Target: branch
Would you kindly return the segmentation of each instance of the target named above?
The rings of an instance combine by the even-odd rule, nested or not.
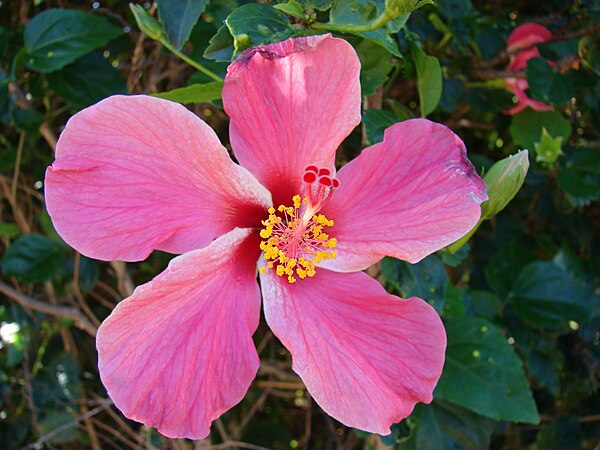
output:
[[[23,307],[38,311],[48,315],[72,319],[77,327],[88,333],[92,337],[96,337],[97,328],[77,309],[68,307],[53,305],[33,299],[19,292],[2,282],[0,282],[0,292],[18,303]]]

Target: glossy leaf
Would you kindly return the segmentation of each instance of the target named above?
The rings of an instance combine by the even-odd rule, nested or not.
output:
[[[75,10],[61,9],[49,9],[35,16],[27,25],[24,32],[24,38],[26,49],[25,63],[29,68],[41,72],[51,72],[67,65],[89,52],[105,44],[122,34],[122,30],[112,24],[103,17]]]
[[[39,234],[32,233],[22,236],[13,242],[4,254],[1,265],[3,274],[7,276],[13,276],[20,280],[29,283],[45,281],[49,280],[59,273],[64,262],[65,257],[63,247],[59,244]]]
[[[400,293],[403,298],[407,298],[412,296],[416,296],[427,301],[439,312],[443,310],[446,294],[446,290],[448,278],[443,264],[439,257],[435,255],[431,255],[418,263],[412,264],[392,258],[384,258],[381,264],[382,274],[389,285]]]
[[[181,49],[189,37],[192,30],[209,1],[207,0],[159,0],[157,3],[159,17],[168,38],[171,43],[177,50]]]
[[[126,84],[117,70],[99,52],[92,52],[80,58],[73,63],[60,70],[48,75],[49,87],[58,95],[80,108],[86,107],[114,94],[127,94]]]
[[[234,39],[234,46],[236,54],[250,47],[268,43],[278,42],[286,39],[292,36],[297,30],[290,23],[286,15],[275,9],[269,4],[246,4],[233,11],[228,17],[226,21],[227,26]]]
[[[591,316],[598,301],[593,298],[593,290],[591,286],[551,262],[539,261],[528,265],[521,270],[509,298],[514,309],[521,318],[533,327],[546,328],[557,328],[571,320],[578,321],[585,321]]]
[[[555,105],[560,105],[570,100],[574,94],[574,87],[572,82],[569,77],[556,71],[542,58],[532,58],[527,63],[527,77],[531,94],[534,99],[547,103]]]
[[[484,416],[498,420],[531,423],[539,423],[539,416],[520,359],[494,324],[482,319],[465,317],[464,318],[448,320],[445,325],[448,339],[445,367],[434,396],[465,408]]]
[[[488,448],[493,427],[493,421],[452,404],[435,399],[431,405],[418,404],[410,420],[415,423],[414,428],[408,440],[399,442],[398,450],[444,450],[448,449],[459,450],[478,450]]]

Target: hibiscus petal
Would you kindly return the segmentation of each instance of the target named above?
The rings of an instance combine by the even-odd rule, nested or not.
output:
[[[190,252],[173,259],[166,270],[148,283],[137,288],[132,296],[120,303],[98,330],[97,343],[101,379],[114,403],[126,417],[156,428],[167,437],[201,439],[209,434],[210,423],[241,400],[258,370],[259,360],[251,337],[257,327],[260,313],[260,294],[256,280],[256,261],[258,257],[258,241],[251,229],[235,229],[202,249]]]
[[[511,77],[505,79],[505,84],[510,91],[514,94],[517,100],[517,104],[513,107],[507,110],[504,110],[503,113],[510,115],[516,114],[527,108],[528,106],[537,111],[544,111],[553,110],[552,106],[529,98],[525,91],[528,89],[528,83],[527,79]]]
[[[480,203],[487,199],[484,183],[466,157],[466,149],[461,139],[445,126],[423,119],[414,119],[395,124],[386,130],[383,141],[366,149],[356,158],[338,172],[340,186],[322,212],[335,223],[329,234],[337,239],[337,258],[328,260],[326,266],[339,271],[351,271],[362,270],[386,255],[414,263],[463,236],[475,225],[480,216]]]
[[[301,178],[307,165],[334,168],[335,152],[342,141],[360,122],[360,86],[359,81],[360,63],[354,50],[346,41],[325,35],[289,39],[276,44],[262,46],[246,51],[229,67],[223,91],[223,102],[225,110],[230,117],[230,137],[233,150],[239,162],[248,169],[273,193],[275,203],[289,203],[292,196],[300,192]]]
[[[292,354],[294,372],[299,374],[314,399],[329,414],[344,424],[363,430],[385,435],[390,433],[390,425],[410,415],[417,402],[429,403],[432,399],[432,392],[442,372],[446,342],[445,332],[441,321],[434,309],[424,301],[415,297],[405,300],[388,294],[379,283],[362,272],[344,274],[322,269],[312,278],[289,284],[286,279],[277,277],[271,269],[261,276],[261,282],[266,320],[275,334]]]
[[[507,40],[507,51],[514,51],[532,46],[532,45],[548,41],[552,39],[552,34],[548,29],[541,25],[534,23],[524,23],[513,30],[510,34]]]
[[[232,162],[216,135],[207,124],[179,104],[147,96],[113,96],[78,113],[70,119],[57,144],[56,160],[46,173],[46,200],[49,213],[58,232],[68,243],[86,256],[106,260],[120,259],[128,261],[142,260],[154,249],[180,253],[205,246],[218,236],[236,227],[251,227],[258,223],[271,203],[270,195],[249,172]]]

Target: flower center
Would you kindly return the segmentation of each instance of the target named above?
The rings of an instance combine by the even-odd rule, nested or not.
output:
[[[267,261],[267,267],[275,270],[278,276],[286,276],[289,283],[297,282],[296,276],[300,278],[313,277],[316,273],[315,265],[327,259],[336,258],[336,252],[331,250],[337,245],[337,240],[324,231],[328,227],[333,226],[334,222],[318,212],[329,200],[333,194],[333,190],[339,186],[339,181],[331,176],[329,169],[308,166],[303,177],[303,190],[302,195],[296,195],[292,198],[293,206],[279,205],[276,210],[273,206],[268,209],[269,217],[262,221],[264,228],[260,231],[260,235],[263,240],[260,245],[260,249],[264,251],[264,257]],[[268,268],[261,267],[260,271],[264,274]]]

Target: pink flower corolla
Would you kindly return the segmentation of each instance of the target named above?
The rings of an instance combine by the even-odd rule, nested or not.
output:
[[[100,376],[116,406],[127,416],[172,437],[203,438],[209,434],[210,423],[241,400],[257,372],[260,362],[251,337],[258,326],[262,293],[266,321],[293,357],[293,367],[318,405],[345,425],[380,434],[390,433],[390,425],[408,416],[417,402],[429,402],[443,367],[446,338],[441,320],[427,301],[414,297],[404,300],[392,295],[362,270],[388,255],[414,263],[463,236],[477,222],[486,187],[467,159],[463,142],[446,127],[423,119],[407,120],[387,128],[383,141],[368,148],[335,174],[335,150],[360,121],[359,59],[348,42],[325,35],[293,39],[245,51],[228,69],[222,101],[229,118],[231,146],[240,165],[233,162],[213,131],[201,120],[179,104],[146,96],[113,96],[71,117],[57,144],[56,160],[46,173],[46,203],[56,229],[66,241],[84,255],[103,260],[143,261],[154,249],[180,254],[167,269],[119,304],[97,331]]]
[[[511,53],[510,60],[507,70],[511,72],[516,72],[525,69],[527,65],[527,61],[533,58],[540,57],[539,49],[534,45],[552,40],[552,34],[547,28],[535,23],[524,23],[514,29],[508,37],[506,50]],[[505,79],[505,84],[510,91],[516,96],[517,103],[514,107],[504,111],[507,114],[513,115],[529,107],[537,111],[545,111],[553,109],[550,105],[544,103],[530,98],[525,91],[529,88],[527,78],[517,77],[510,77]]]

